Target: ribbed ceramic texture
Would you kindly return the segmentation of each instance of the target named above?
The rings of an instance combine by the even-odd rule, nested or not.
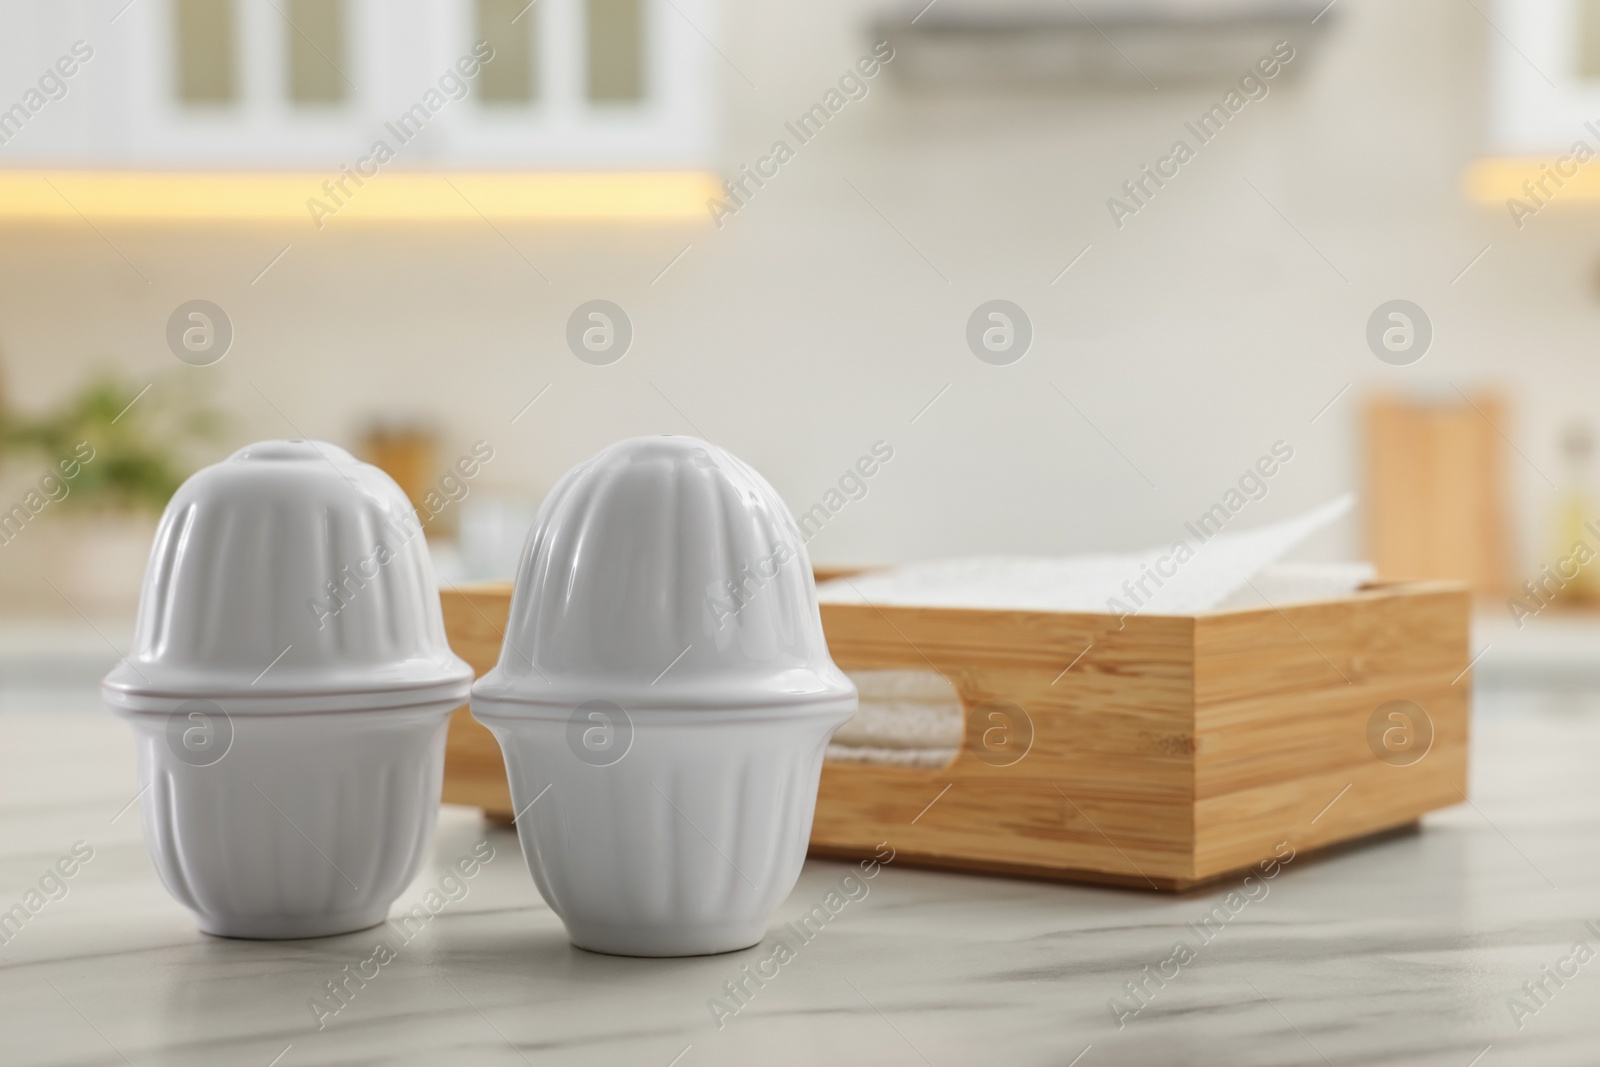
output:
[[[538,888],[579,946],[618,954],[664,956],[729,951],[759,942],[772,910],[790,891],[803,863],[826,739],[856,710],[856,690],[828,653],[801,533],[775,490],[748,466],[715,446],[692,437],[633,438],[611,446],[567,473],[546,498],[523,552],[500,661],[472,689],[472,713],[495,732],[503,750],[523,848]],[[584,739],[597,714],[610,740],[596,751]]]
[[[159,526],[147,567],[131,656],[106,679],[108,696],[126,693],[201,696],[293,694],[338,691],[380,691],[470,681],[471,671],[449,650],[427,544],[406,496],[386,474],[333,445],[307,441],[267,441],[250,446],[192,476],[174,495]]]
[[[501,661],[474,689],[492,699],[560,704],[600,698],[616,701],[631,711],[646,707],[742,707],[853,699],[854,689],[829,658],[802,536],[780,497],[758,473],[720,448],[693,437],[659,436],[619,441],[571,470],[554,487],[540,509],[520,562]]]
[[[625,955],[674,956],[728,951],[753,945],[762,939],[773,911],[789,894],[802,867],[810,831],[824,746],[850,712],[781,709],[740,712],[657,711],[633,717],[634,743],[620,761],[610,766],[590,766],[568,751],[565,721],[522,718],[490,721],[505,753],[522,848],[539,891],[580,947]]]
[[[315,937],[365,928],[379,923],[426,859],[437,818],[448,705],[376,714],[372,711],[277,716],[261,714],[234,719],[232,746],[217,764],[197,767],[178,759],[169,748],[165,715],[131,714],[138,745],[145,836],[160,877],[173,896],[195,914],[202,930],[218,935],[251,938]]]

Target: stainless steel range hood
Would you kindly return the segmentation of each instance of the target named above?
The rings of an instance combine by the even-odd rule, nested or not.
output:
[[[920,90],[1041,91],[1166,88],[1236,79],[1278,41],[1288,40],[1298,51],[1337,17],[1337,0],[1202,0],[932,0],[915,0],[880,17],[873,25],[878,39],[889,41],[896,53],[890,68],[903,83]]]

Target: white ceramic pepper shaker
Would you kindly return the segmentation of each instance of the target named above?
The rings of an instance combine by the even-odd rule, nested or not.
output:
[[[524,551],[499,664],[473,686],[472,712],[496,734],[505,756],[522,847],[537,887],[579,947],[624,955],[675,956],[738,950],[760,942],[774,909],[791,891],[805,857],[826,741],[857,709],[856,689],[827,653],[804,539],[775,490],[749,466],[712,444],[685,436],[625,439],[565,474],[543,503]]]
[[[449,712],[467,696],[472,670],[447,647],[431,560],[416,515],[394,480],[335,446],[313,441],[268,441],[249,446],[192,476],[174,495],[158,528],[143,586],[132,654],[103,681],[103,699],[136,731],[146,841],[164,884],[210,934],[251,938],[312,937],[358,930],[381,922],[428,852],[440,801],[444,736]]]

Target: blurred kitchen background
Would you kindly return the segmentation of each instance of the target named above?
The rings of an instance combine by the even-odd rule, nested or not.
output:
[[[1482,591],[1478,683],[1547,703],[1600,683],[1600,617],[1587,568],[1557,591],[1540,569],[1559,569],[1594,518],[1594,432],[1600,420],[1600,161],[1600,1],[1514,0],[826,0],[798,6],[703,0],[7,0],[0,11],[0,508],[0,706],[83,705],[127,638],[145,551],[165,497],[185,475],[255,438],[309,436],[334,441],[390,469],[417,502],[447,581],[508,576],[537,504],[561,472],[618,437],[694,432],[762,470],[798,514],[821,502],[880,440],[894,455],[810,540],[816,564],[876,564],[953,555],[1131,549],[1173,540],[1279,441],[1294,451],[1239,526],[1279,519],[1355,488],[1358,514],[1304,548],[1302,559],[1374,559],[1383,577],[1460,577]],[[1018,305],[1033,334],[1024,357],[999,366],[968,347],[968,317],[995,298]],[[493,454],[470,479],[452,471],[476,446]],[[70,479],[60,465],[83,440],[95,451]]]

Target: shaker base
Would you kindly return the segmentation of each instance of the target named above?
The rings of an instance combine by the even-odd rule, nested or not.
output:
[[[305,916],[261,915],[230,916],[222,915],[196,915],[201,932],[214,936],[241,939],[278,940],[326,937],[368,929],[383,923],[389,910],[386,906],[381,909]]]
[[[767,931],[764,925],[757,926],[645,927],[601,925],[578,925],[568,923],[567,927],[570,940],[577,947],[588,951],[612,955],[638,957],[678,957],[717,954],[743,950],[759,944]]]

